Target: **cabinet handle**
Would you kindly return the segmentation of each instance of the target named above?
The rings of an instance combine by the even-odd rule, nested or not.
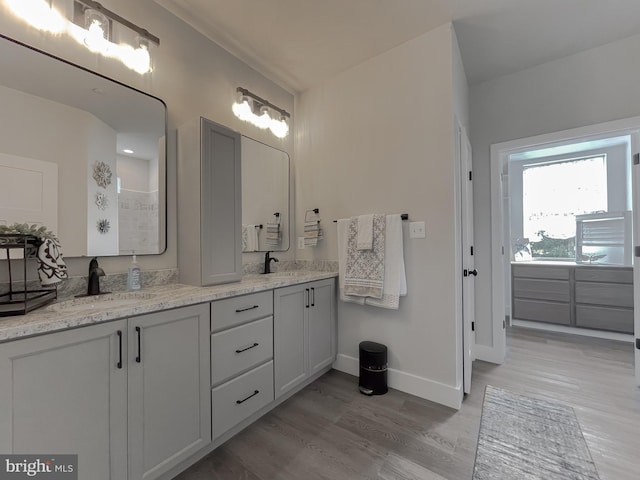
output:
[[[238,349],[234,351],[237,353],[241,353],[256,347],[260,344],[256,342],[256,343],[243,349]]]
[[[315,288],[311,288],[311,292],[312,296],[311,305],[313,308],[315,305]]]
[[[259,308],[259,305],[252,305],[254,306],[238,309],[235,310],[236,313],[239,313]]]
[[[137,333],[137,355],[135,360],[137,363],[141,363],[141,328],[138,326],[136,326],[135,329]]]
[[[245,398],[241,400],[236,400],[236,404],[241,404],[258,394],[259,394],[259,390],[255,390],[254,393]]]
[[[117,333],[119,346],[119,360],[117,363],[117,367],[118,369],[122,369],[122,331],[118,329]]]
[[[305,288],[306,296],[306,303],[305,308],[309,308],[310,306],[309,299],[310,301],[310,291],[308,287],[306,290]]]

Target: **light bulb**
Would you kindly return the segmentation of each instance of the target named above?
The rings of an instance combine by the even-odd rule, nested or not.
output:
[[[288,135],[289,131],[289,127],[285,116],[283,115],[280,120],[273,119],[270,123],[269,127],[271,131],[276,137],[280,138],[284,138]]]
[[[256,115],[253,122],[258,128],[265,129],[269,128],[272,120],[269,114],[269,109],[265,106],[260,106],[260,115]]]
[[[109,51],[108,31],[109,27],[107,18],[102,14],[96,10],[92,9],[87,9],[85,12],[85,24],[87,27],[87,33],[84,39],[85,45],[93,52],[105,53]]]
[[[53,33],[60,33],[66,30],[68,21],[55,9],[50,7],[48,3],[43,0],[6,0],[6,2],[14,14],[21,18],[34,27],[40,30],[47,31]]]
[[[240,103],[236,102],[233,104],[232,109],[233,113],[241,120],[245,121],[249,121],[253,115],[251,108],[246,98],[243,98]]]

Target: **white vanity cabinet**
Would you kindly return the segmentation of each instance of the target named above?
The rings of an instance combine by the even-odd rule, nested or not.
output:
[[[62,454],[78,454],[78,474],[84,480],[155,479],[211,442],[209,382],[209,305],[192,306],[0,344],[0,451],[5,453]]]
[[[129,348],[128,371],[128,418],[129,480],[154,479],[199,451],[211,442],[210,383],[209,304],[201,304],[131,318],[128,323]]]
[[[114,322],[0,344],[0,453],[57,454],[77,454],[79,478],[90,480],[121,480],[127,478],[127,358],[126,345],[127,321],[122,320]]]
[[[311,376],[332,364],[335,359],[336,346],[335,335],[335,284],[333,278],[313,282],[274,289],[274,352],[275,394],[277,398],[293,389]]]
[[[177,175],[178,197],[178,261],[180,269],[180,281],[189,285],[204,286],[239,281],[242,275],[241,256],[242,245],[241,236],[242,207],[241,202],[241,137],[239,133],[204,118],[199,119],[178,129],[178,158]]]
[[[211,302],[211,382],[212,386],[211,401],[213,438],[218,438],[250,416],[262,409],[274,400],[273,377],[273,295],[272,290]]]

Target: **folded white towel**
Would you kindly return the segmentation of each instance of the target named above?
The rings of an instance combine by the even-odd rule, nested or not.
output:
[[[371,250],[373,247],[373,228],[374,214],[369,214],[367,215],[361,215],[357,217],[357,239],[356,248],[359,250]]]
[[[344,283],[346,271],[347,256],[348,234],[349,226],[351,222],[351,219],[339,219],[337,222],[337,240],[338,248],[339,274],[338,278],[339,286],[339,292],[341,300],[345,302],[357,303],[363,305],[365,302],[365,298],[352,296],[345,294],[344,287]]]

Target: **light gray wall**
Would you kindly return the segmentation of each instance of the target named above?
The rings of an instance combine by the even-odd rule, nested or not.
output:
[[[177,264],[176,170],[176,127],[200,115],[232,128],[246,135],[290,153],[293,149],[293,131],[285,140],[279,140],[269,133],[258,129],[237,119],[230,109],[235,98],[236,87],[241,86],[250,90],[290,112],[294,110],[294,96],[269,80],[175,17],[151,0],[103,0],[104,6],[160,37],[161,46],[152,48],[154,71],[142,77],[122,66],[118,61],[94,55],[74,41],[62,36],[58,37],[37,31],[13,15],[4,3],[0,4],[0,32],[9,36],[159,97],[166,102],[168,110],[168,229],[167,252],[161,255],[143,256],[138,260],[143,269],[175,268]],[[107,273],[127,272],[130,257],[105,257],[99,262]],[[86,275],[87,259],[66,258],[71,275]],[[293,253],[278,256],[293,258]]]
[[[606,45],[509,75],[470,88],[471,136],[473,148],[475,217],[476,263],[478,270],[488,279],[491,273],[491,212],[490,145],[502,142],[640,115],[640,94],[637,89],[640,84],[640,35]],[[476,342],[490,347],[492,342],[491,319],[491,284],[486,281],[476,283]]]
[[[454,394],[459,384],[456,367],[457,333],[455,295],[457,277],[454,268],[456,252],[456,215],[454,197],[453,126],[453,62],[451,25],[444,25],[432,31],[350,69],[303,93],[296,105],[296,212],[299,236],[306,209],[319,208],[325,237],[316,248],[298,250],[298,258],[337,260],[336,225],[331,220],[369,213],[408,213],[411,221],[426,221],[426,239],[410,239],[405,225],[405,260],[407,271],[408,295],[401,299],[399,312],[338,301],[338,365],[353,365],[358,357],[358,343],[364,340],[377,341],[388,345],[392,385],[434,399],[439,395]]]

